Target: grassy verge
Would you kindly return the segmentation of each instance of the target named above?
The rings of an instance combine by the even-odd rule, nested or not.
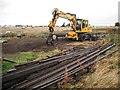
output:
[[[33,51],[29,52],[22,52],[15,54],[6,54],[5,57],[7,58],[4,58],[15,62],[16,62],[16,64],[8,62],[3,61],[2,64],[2,71],[5,72],[10,69],[14,68],[15,65],[18,64],[27,62],[35,60],[39,60],[47,58],[48,56],[52,56],[57,54],[62,52],[61,51],[61,50],[56,49],[51,51],[45,52],[44,51],[38,52],[31,52]]]
[[[5,72],[10,69],[14,68],[15,65],[21,63],[32,61],[33,59],[37,58],[37,53],[33,52],[21,52],[13,55],[11,54],[6,54],[5,57],[7,58],[4,58],[15,62],[16,62],[16,64],[14,63],[7,62],[3,61],[2,64],[2,71]]]
[[[85,75],[85,79],[81,82],[85,82],[83,83],[79,82],[81,83],[79,83],[81,87],[86,88],[115,88],[119,86],[117,86],[118,84],[118,56],[117,58],[118,53],[116,53],[111,57],[105,58],[105,59],[100,62],[99,62],[95,65],[96,71],[94,73],[90,74],[88,73],[86,77]]]

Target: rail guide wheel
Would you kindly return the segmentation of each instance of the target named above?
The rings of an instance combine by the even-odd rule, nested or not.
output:
[[[85,40],[85,35],[83,34],[79,34],[78,37],[79,37],[79,41],[81,41],[81,42]]]
[[[50,34],[47,39],[46,43],[49,45],[57,45],[58,38],[57,35],[53,34]]]

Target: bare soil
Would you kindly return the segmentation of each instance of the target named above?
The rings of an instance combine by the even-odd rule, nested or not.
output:
[[[47,45],[46,40],[46,38],[21,38],[23,39],[18,39],[8,40],[7,43],[3,43],[2,48],[3,55],[4,54],[12,54],[20,52],[35,51],[39,51],[37,52],[42,51],[48,51],[56,49],[63,50],[69,49],[73,47],[75,47],[79,45],[79,46],[87,48],[88,47],[92,46],[96,44],[101,44],[99,43],[103,44],[104,43],[103,41],[105,40],[92,41],[88,41],[78,42],[80,41],[67,40],[64,38],[59,38],[57,44],[58,45]]]
[[[6,54],[11,54],[19,52],[34,51],[49,51],[57,48],[61,50],[67,49],[71,47],[72,46],[65,45],[70,43],[74,41],[68,41],[64,38],[60,38],[58,41],[58,44],[54,46],[47,45],[46,42],[46,38],[40,39],[42,38],[24,38],[22,39],[18,39],[10,40],[6,43],[3,43],[2,48],[2,52]]]

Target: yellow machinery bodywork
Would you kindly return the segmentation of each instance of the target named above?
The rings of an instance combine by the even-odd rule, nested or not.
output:
[[[80,21],[79,22],[81,23],[76,25],[76,31],[71,31],[66,34],[66,39],[68,39],[72,38],[78,40],[79,40],[79,38],[78,34],[79,34],[83,33],[81,34],[87,33],[91,33],[93,29],[91,26],[89,26],[88,20],[84,19],[76,19],[76,22]],[[78,29],[77,27],[78,25],[79,27]]]
[[[89,26],[89,24],[88,20],[84,19],[76,19],[76,15],[75,14],[65,13],[61,11],[60,11],[56,8],[55,8],[52,13],[53,15],[53,17],[48,26],[51,33],[53,33],[55,25],[57,21],[57,20],[59,17],[67,19],[72,22],[72,25],[73,31],[69,31],[66,35],[66,39],[72,39],[79,40],[79,34],[84,33],[88,33],[92,32],[92,28],[93,27]]]
[[[69,31],[66,35],[66,39],[73,39],[78,40],[79,38],[78,39],[78,34],[77,33],[73,31]]]

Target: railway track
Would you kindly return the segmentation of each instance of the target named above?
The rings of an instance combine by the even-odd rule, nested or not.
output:
[[[108,43],[103,46],[94,46],[90,48],[85,49],[78,47],[71,50],[66,51],[64,54],[57,55],[40,61],[37,61],[26,63],[16,66],[14,70],[10,72],[5,73],[2,77],[3,81],[3,90],[9,90],[24,89],[28,90],[30,89],[34,90],[45,88],[50,85],[64,79],[65,72],[67,71],[69,77],[70,76],[74,74],[79,71],[84,70],[82,69],[87,68],[92,65],[98,61],[99,61],[106,57],[105,56],[100,59],[96,60],[95,58],[99,55],[105,52],[115,46],[115,44],[113,43]]]

